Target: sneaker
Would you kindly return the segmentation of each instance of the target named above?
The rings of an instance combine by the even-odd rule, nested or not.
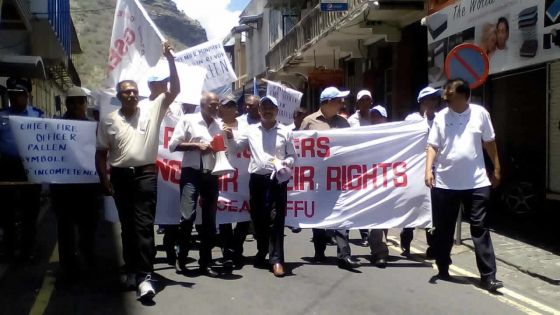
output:
[[[126,278],[126,284],[125,282],[126,289],[131,290],[136,289],[137,287],[137,281],[136,274],[134,273],[127,273]]]
[[[137,300],[148,301],[152,300],[155,295],[155,290],[152,285],[151,280],[151,276],[147,275],[145,279],[138,285],[137,296]]]

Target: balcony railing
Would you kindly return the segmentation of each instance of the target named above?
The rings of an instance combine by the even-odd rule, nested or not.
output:
[[[70,5],[69,0],[48,0],[48,20],[64,50],[67,56],[71,54],[71,39],[72,35],[71,30],[71,26]]]
[[[266,64],[269,69],[277,70],[282,67],[294,56],[310,47],[323,37],[336,28],[346,20],[355,16],[357,12],[360,12],[367,6],[368,0],[348,0],[349,7],[348,11],[338,12],[321,12],[320,8],[320,4],[316,6],[293,27],[293,29],[270,49],[266,56]]]

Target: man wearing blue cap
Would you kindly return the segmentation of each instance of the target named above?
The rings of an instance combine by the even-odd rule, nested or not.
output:
[[[244,134],[234,141],[230,127],[224,128],[230,141],[230,147],[238,151],[249,148],[251,152],[249,167],[250,179],[249,185],[250,197],[250,213],[254,225],[258,251],[255,260],[255,267],[271,266],[274,276],[281,277],[285,276],[284,265],[284,229],[287,201],[287,184],[290,177],[288,169],[292,167],[297,157],[292,139],[292,133],[290,129],[278,123],[276,119],[278,112],[278,102],[273,96],[264,96],[259,103],[259,111],[261,118],[261,122],[246,129]],[[269,258],[268,265],[265,259],[268,252]]]
[[[7,248],[8,255],[18,254],[19,258],[26,260],[32,259],[36,230],[35,225],[40,206],[41,185],[18,185],[14,183],[27,181],[27,176],[18,151],[15,140],[8,122],[9,116],[43,117],[43,112],[39,109],[29,105],[29,97],[32,90],[32,85],[29,79],[11,77],[7,81],[7,90],[11,107],[0,110],[0,181],[10,185],[0,185],[0,198],[5,205],[0,213],[0,226],[4,228],[5,233],[4,242]],[[22,247],[18,249],[16,233],[16,209],[22,209],[23,213],[22,226]]]
[[[341,91],[335,87],[328,87],[321,92],[320,100],[321,105],[319,110],[307,116],[303,121],[301,126],[301,130],[326,130],[340,128],[347,128],[351,126],[346,119],[337,114],[344,105],[344,98],[349,95],[349,91]],[[343,229],[339,229],[335,231],[335,237],[337,245],[338,267],[344,269],[353,269],[359,267],[359,262],[351,256],[351,252],[348,237],[348,230]],[[326,261],[325,251],[328,240],[328,234],[326,229],[313,229],[313,239],[315,251],[314,259],[317,263]]]

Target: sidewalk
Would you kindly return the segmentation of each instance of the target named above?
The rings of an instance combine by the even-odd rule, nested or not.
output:
[[[539,248],[516,240],[497,233],[492,231],[491,235],[496,257],[496,259],[508,265],[513,267],[522,272],[541,279],[553,285],[560,285],[560,256]],[[468,223],[463,222],[461,233],[462,244],[473,250],[474,246],[470,237],[470,231]]]

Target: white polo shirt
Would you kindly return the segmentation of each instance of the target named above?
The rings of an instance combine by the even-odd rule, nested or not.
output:
[[[271,163],[274,158],[282,160],[286,160],[289,165],[293,165],[296,157],[296,153],[292,139],[292,132],[287,127],[277,122],[272,128],[268,129],[264,128],[260,123],[243,128],[239,137],[229,141],[230,148],[235,148],[235,151],[240,151],[249,148],[251,153],[250,163],[248,169],[249,173],[264,175],[270,174],[275,170],[273,164]]]
[[[436,115],[428,137],[428,143],[438,149],[435,164],[435,187],[446,189],[464,190],[490,186],[491,184],[487,175],[484,160],[482,142],[489,142],[495,140],[495,134],[488,111],[481,105],[469,104],[469,108],[462,113],[457,113],[447,107],[443,109]]]
[[[132,117],[127,118],[122,114],[120,109],[110,113],[99,122],[97,134],[97,149],[108,151],[108,161],[111,166],[118,167],[133,167],[154,164],[156,160],[159,142],[159,131],[161,122],[165,113],[162,107],[162,103],[166,94],[161,94],[154,100],[137,107],[136,113]]]
[[[354,127],[367,126],[371,125],[371,121],[367,118],[361,116],[360,111],[361,110],[358,110],[348,118],[348,122],[352,128]]]
[[[169,149],[171,152],[175,151],[178,145],[184,142],[191,143],[210,143],[215,135],[222,134],[222,122],[215,119],[208,125],[200,112],[182,116],[175,127],[174,132],[170,140]],[[188,167],[196,169],[200,169],[202,159],[203,169],[207,170],[211,170],[214,168],[215,160],[214,154],[203,154],[201,158],[200,150],[183,151],[182,167]]]

